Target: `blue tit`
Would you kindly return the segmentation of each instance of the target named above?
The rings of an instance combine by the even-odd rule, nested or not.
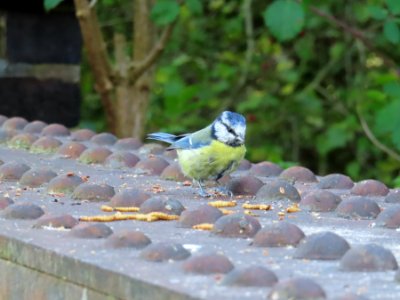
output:
[[[147,138],[168,143],[171,145],[166,149],[177,149],[178,161],[184,174],[197,182],[200,188],[200,196],[210,196],[203,190],[203,181],[211,179],[217,181],[225,175],[230,173],[236,169],[241,161],[244,157],[246,150],[244,143],[245,139],[246,121],[244,117],[240,114],[228,111],[224,111],[207,127],[193,133],[179,135],[175,135],[161,132],[149,134]]]

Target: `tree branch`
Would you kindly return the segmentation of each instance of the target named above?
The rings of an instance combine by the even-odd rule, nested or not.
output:
[[[395,160],[399,161],[400,163],[400,155],[385,145],[380,142],[375,136],[370,129],[366,121],[362,115],[360,111],[361,110],[357,108],[357,114],[358,116],[363,130],[368,139],[379,149],[388,155]]]
[[[115,82],[116,86],[121,80],[121,78],[126,79],[127,77],[127,71],[129,64],[129,56],[125,53],[126,49],[126,40],[124,35],[119,33],[114,33],[114,48],[115,64],[114,64]]]
[[[171,35],[176,22],[174,22],[166,26],[159,40],[145,58],[139,62],[133,62],[130,66],[129,75],[129,79],[133,82],[137,80],[142,74],[150,68],[159,57],[162,53]]]
[[[310,11],[319,16],[329,21],[336,26],[351,34],[355,38],[359,40],[371,51],[375,53],[382,58],[384,64],[388,67],[398,69],[398,64],[390,57],[375,47],[369,38],[367,38],[363,32],[356,28],[351,26],[345,22],[313,6],[309,6]],[[297,0],[298,2],[302,2],[301,0]]]
[[[95,83],[95,89],[99,92],[103,107],[104,107],[107,121],[107,123],[111,131],[114,131],[114,119],[115,112],[112,103],[112,92],[113,88],[111,67],[109,63],[104,40],[96,14],[91,8],[89,2],[86,0],[74,0],[76,12],[76,15],[79,21],[83,40],[87,52],[87,56],[89,63],[94,75]]]

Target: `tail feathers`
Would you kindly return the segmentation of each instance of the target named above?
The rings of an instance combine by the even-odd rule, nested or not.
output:
[[[147,136],[147,139],[149,139],[161,141],[171,144],[180,139],[181,137],[182,136],[177,136],[172,134],[160,132],[156,132],[158,133],[152,133]]]

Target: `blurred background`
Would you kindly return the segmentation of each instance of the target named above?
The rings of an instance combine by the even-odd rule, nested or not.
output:
[[[139,45],[138,30],[147,30],[155,41],[160,40],[166,27],[171,26],[171,33],[163,46],[164,50],[145,74],[151,83],[138,88],[147,89],[149,102],[143,111],[145,116],[144,129],[138,135],[156,131],[179,133],[191,132],[207,125],[223,110],[231,110],[244,114],[248,123],[247,137],[248,159],[254,162],[268,160],[286,166],[301,164],[321,175],[337,172],[345,173],[355,179],[377,178],[392,186],[400,186],[399,168],[400,161],[400,90],[398,62],[400,58],[400,0],[374,0],[352,1],[341,0],[307,1],[283,0],[270,1],[256,0],[188,0],[182,1],[98,0],[90,3],[98,19],[111,66],[118,69],[118,41],[122,35],[122,55],[131,56]],[[96,77],[87,47],[83,54],[81,72],[82,105],[80,126],[102,131],[109,131],[99,93],[95,91]],[[135,23],[141,2],[146,2],[151,28]]]

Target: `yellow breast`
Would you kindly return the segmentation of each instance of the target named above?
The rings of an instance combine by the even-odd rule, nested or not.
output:
[[[197,180],[214,179],[218,179],[224,175],[228,174],[236,169],[241,161],[244,157],[246,150],[244,145],[237,147],[232,147],[215,140],[210,145],[195,149],[178,149],[178,160],[181,166],[183,173],[188,176]]]

